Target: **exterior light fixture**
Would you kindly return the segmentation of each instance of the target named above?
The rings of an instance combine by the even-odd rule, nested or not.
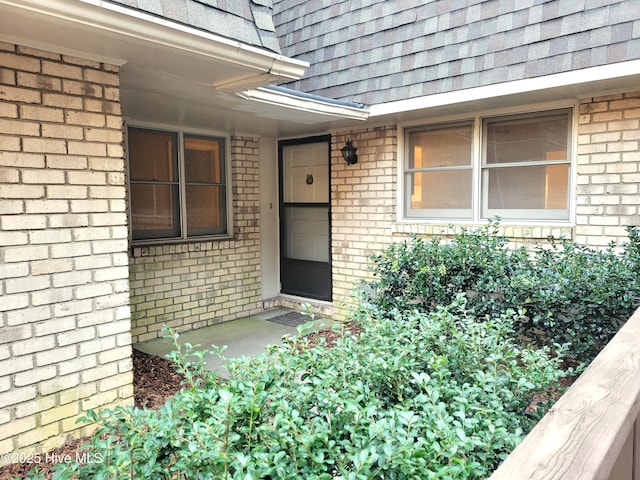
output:
[[[357,148],[353,146],[351,141],[347,140],[345,146],[341,148],[341,152],[344,159],[348,165],[357,164],[357,156],[356,154]]]

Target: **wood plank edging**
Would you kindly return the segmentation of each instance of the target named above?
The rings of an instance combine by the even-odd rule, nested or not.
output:
[[[639,414],[640,408],[640,309],[638,309],[584,372],[494,473],[489,480],[607,480]]]

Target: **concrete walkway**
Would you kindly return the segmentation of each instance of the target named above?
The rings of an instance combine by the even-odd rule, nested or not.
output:
[[[181,333],[179,339],[179,344],[190,343],[194,345],[199,344],[202,349],[210,349],[212,344],[220,347],[228,346],[223,355],[228,358],[236,358],[244,356],[254,356],[265,351],[265,348],[269,345],[279,344],[285,335],[295,336],[298,332],[296,327],[277,323],[268,320],[290,313],[290,310],[282,309],[274,309],[257,315],[210,326],[195,330]],[[171,339],[163,338],[133,345],[135,349],[148,354],[164,357],[174,349]],[[219,358],[213,355],[207,355],[205,359],[207,363],[207,369],[216,372],[223,378],[228,378],[228,373]],[[316,318],[316,328],[330,327],[336,322],[325,318],[320,319]],[[310,321],[310,317],[305,318]]]

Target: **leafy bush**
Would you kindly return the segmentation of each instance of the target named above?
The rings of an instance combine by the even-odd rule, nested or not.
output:
[[[201,355],[193,360],[191,345],[172,356],[188,375],[185,387],[158,412],[128,408],[89,414],[88,420],[102,424],[89,449],[104,460],[98,463],[59,465],[55,479],[79,478],[298,479],[382,479],[486,478],[544,412],[543,407],[532,414],[525,413],[535,394],[548,391],[565,373],[559,368],[560,359],[543,350],[520,348],[512,339],[511,325],[519,315],[511,311],[492,319],[477,319],[467,313],[463,297],[457,297],[451,306],[434,308],[431,312],[393,312],[384,315],[368,307],[357,312],[362,331],[355,336],[346,331],[331,348],[322,343],[312,347],[304,335],[289,339],[257,358],[233,360],[228,365],[232,377],[226,383],[202,370]]]
[[[571,344],[571,352],[578,360],[587,361],[599,351],[640,304],[640,238],[635,228],[629,228],[629,243],[625,244],[621,255],[617,255],[613,244],[603,250],[593,250],[566,240],[559,241],[552,238],[546,246],[539,245],[531,251],[522,248],[509,248],[508,239],[498,234],[500,224],[495,221],[475,230],[462,228],[448,244],[437,237],[428,240],[415,236],[406,242],[391,245],[387,250],[373,257],[376,280],[371,288],[362,290],[376,294],[364,294],[364,300],[386,310],[411,308],[430,312],[439,305],[446,305],[461,292],[468,297],[470,310],[479,317],[498,315],[508,309],[524,309],[525,314],[514,325],[515,333],[525,336],[537,344]]]

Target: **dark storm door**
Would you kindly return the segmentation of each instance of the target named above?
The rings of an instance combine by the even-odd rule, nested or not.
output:
[[[284,141],[279,142],[280,187],[280,261],[281,292],[304,297],[323,300],[331,300],[330,225],[329,176],[330,170],[330,136]]]

